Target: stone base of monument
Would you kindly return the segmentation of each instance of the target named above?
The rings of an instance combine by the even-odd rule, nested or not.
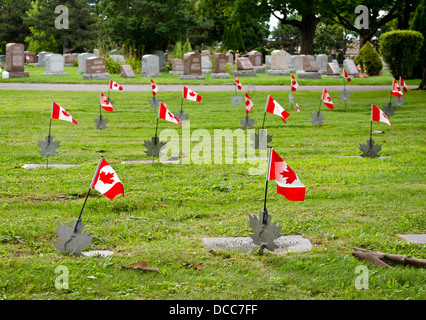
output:
[[[221,238],[203,238],[202,241],[204,248],[209,249],[225,249],[247,251],[252,251],[261,247],[255,245],[250,237],[223,237]],[[291,252],[300,252],[309,251],[313,248],[311,242],[307,239],[300,235],[286,235],[278,238],[273,242],[279,247],[273,251],[267,251],[279,255],[285,254]]]
[[[42,76],[68,76],[68,73],[63,72],[59,73],[52,73],[46,72],[48,73],[43,73]]]
[[[339,75],[327,75],[324,77],[331,78],[343,78],[343,76]]]
[[[151,74],[141,73],[141,76],[144,77],[152,78],[153,77],[162,77],[162,75],[158,73],[154,74]]]
[[[47,168],[45,167],[51,168],[66,169],[81,166],[78,164],[53,164],[49,163],[48,165],[46,164],[26,164],[21,167],[24,169],[28,169],[28,170],[40,168]]]
[[[9,72],[9,78],[20,78],[29,77],[29,72]]]
[[[254,70],[238,70],[234,71],[234,74],[238,76],[255,76],[256,74],[256,70],[252,69]]]
[[[183,71],[169,71],[169,75],[183,75]]]
[[[258,73],[265,73],[266,69],[266,67],[264,66],[255,66],[253,67],[257,74]]]
[[[321,74],[318,72],[308,72],[301,70],[299,70],[296,72],[297,78],[302,79],[321,79]]]
[[[83,74],[83,80],[104,80],[109,79],[109,73],[100,73],[96,74]]]
[[[212,69],[202,69],[202,74],[208,74],[212,73]]]
[[[211,78],[216,78],[225,79],[230,77],[230,74],[228,73],[211,73]]]
[[[184,80],[205,80],[205,75],[181,75],[180,74],[179,79]]]
[[[324,75],[325,73],[326,75],[326,70],[318,70],[319,73]]]
[[[267,74],[273,76],[286,76],[290,75],[290,69],[282,70],[274,70],[270,69],[272,70],[268,70]]]

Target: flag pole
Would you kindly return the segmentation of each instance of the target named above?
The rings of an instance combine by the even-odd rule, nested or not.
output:
[[[268,160],[268,165],[266,179],[265,191],[264,202],[264,207],[263,212],[262,223],[265,224],[267,223],[267,216],[268,212],[266,204],[267,200],[267,194],[269,178],[270,170],[270,164],[272,149],[273,148],[269,147],[270,148]]]
[[[48,146],[51,142],[51,127],[52,121],[53,107],[53,103],[54,103],[52,100],[52,107],[50,120],[49,125],[49,133],[47,139],[47,144]],[[47,155],[46,169],[47,167],[48,169],[49,159],[49,155]]]
[[[78,218],[74,229],[74,233],[77,232],[77,228],[78,224],[81,220],[81,217],[85,206],[91,190],[95,179],[99,170],[99,168],[103,159],[103,156],[101,156],[101,157],[94,175],[88,191],[84,202],[82,207]]]

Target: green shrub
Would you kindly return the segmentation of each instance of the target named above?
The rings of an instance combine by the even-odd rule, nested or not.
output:
[[[373,47],[370,42],[367,41],[364,46],[360,50],[358,56],[354,60],[355,64],[360,64],[363,71],[367,73],[371,76],[377,76],[380,72],[383,66],[382,62],[379,55]]]
[[[126,64],[131,66],[131,67],[135,74],[137,73],[141,73],[142,67],[142,60],[137,58],[138,57],[134,57],[126,59]],[[119,68],[120,70],[120,67]]]
[[[399,78],[401,76],[405,79],[411,79],[413,75],[412,71],[416,64],[418,64],[418,60],[423,44],[424,37],[420,32],[409,30],[398,30],[387,32],[381,35],[379,39],[380,53],[395,78]]]
[[[120,62],[114,60],[113,58],[109,57],[107,58],[106,59],[106,71],[111,74],[120,74],[120,66],[121,66]]]

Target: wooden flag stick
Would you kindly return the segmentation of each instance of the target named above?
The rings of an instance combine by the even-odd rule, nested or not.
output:
[[[272,149],[273,148],[269,147],[270,148],[268,160],[268,165],[266,179],[265,191],[264,202],[264,207],[263,212],[262,223],[265,224],[267,223],[267,218],[268,212],[266,204],[267,200],[267,194],[269,178],[270,170],[270,163],[271,159]]]

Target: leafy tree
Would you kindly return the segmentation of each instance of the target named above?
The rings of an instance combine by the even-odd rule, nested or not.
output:
[[[269,43],[269,47],[283,49],[291,54],[295,54],[299,45],[301,40],[300,31],[299,29],[291,25],[287,24],[283,24],[279,20],[277,27],[274,28],[271,33],[271,39]]]
[[[23,18],[25,16],[25,12],[31,8],[31,0],[22,0],[18,1],[6,0],[0,0],[0,42],[4,41],[8,43],[24,43],[25,38],[30,35],[30,31],[24,23]]]
[[[57,44],[56,52],[60,52],[67,53],[77,51],[84,51],[93,48],[97,37],[96,28],[97,17],[90,11],[90,7],[87,0],[69,0],[65,2],[58,0],[38,0],[33,2],[32,8],[26,13],[25,22],[31,29],[31,35],[25,40],[34,46],[42,44],[52,44],[52,36]],[[55,22],[59,15],[55,12],[55,8],[60,5],[67,5],[69,16],[69,25],[68,29],[56,29]]]
[[[371,76],[377,76],[381,70],[383,66],[382,62],[379,55],[373,47],[370,42],[366,42],[364,46],[360,50],[358,56],[354,60],[355,64],[360,64],[362,69],[366,72]]]

